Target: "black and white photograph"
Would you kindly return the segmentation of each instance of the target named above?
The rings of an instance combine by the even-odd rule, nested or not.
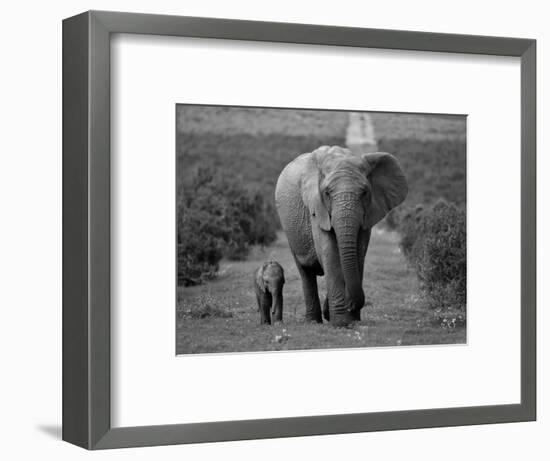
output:
[[[176,108],[177,262],[176,354],[191,354],[455,344],[465,344],[467,339],[466,156],[466,115],[346,111],[177,104]]]
[[[72,461],[107,460],[148,460],[157,453],[164,460],[289,461],[304,453],[315,461],[368,455],[372,460],[464,461],[489,455],[499,461],[540,460],[548,450],[550,400],[543,395],[550,380],[550,337],[543,329],[550,321],[550,245],[545,237],[550,231],[550,163],[539,153],[550,151],[550,137],[543,128],[550,112],[550,91],[544,91],[550,66],[550,32],[543,2],[531,0],[509,4],[465,0],[451,9],[434,0],[380,2],[283,0],[271,3],[239,0],[31,2],[4,4],[3,93],[2,262],[2,410],[4,459]]]

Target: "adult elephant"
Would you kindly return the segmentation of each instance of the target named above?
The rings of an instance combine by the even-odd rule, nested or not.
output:
[[[302,280],[307,320],[322,323],[321,309],[316,277],[325,275],[327,284],[327,296],[324,303],[323,315],[335,325],[344,326],[360,318],[360,313],[365,301],[362,285],[364,262],[372,227],[405,199],[408,189],[405,176],[397,160],[391,154],[381,153],[353,154],[350,150],[334,146],[323,146],[312,152],[300,155],[283,169],[278,179],[275,193],[277,210]]]

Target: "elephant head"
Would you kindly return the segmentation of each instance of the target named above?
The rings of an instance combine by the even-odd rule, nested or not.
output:
[[[408,191],[406,178],[398,162],[392,155],[385,153],[370,153],[359,155],[352,154],[349,150],[336,147],[322,147],[312,153],[310,168],[303,176],[301,185],[302,199],[309,211],[312,227],[317,226],[320,232],[333,232],[337,243],[340,263],[345,285],[345,304],[341,307],[334,306],[336,315],[339,310],[357,312],[364,306],[364,296],[359,267],[359,236],[385,217],[390,210],[404,201]]]
[[[283,321],[283,286],[285,282],[284,271],[281,265],[275,261],[267,261],[256,272],[254,281],[258,302],[258,310],[260,311],[262,323],[271,323],[270,312],[270,308],[274,321]]]

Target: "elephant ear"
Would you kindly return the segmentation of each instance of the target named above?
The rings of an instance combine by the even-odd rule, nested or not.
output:
[[[256,275],[256,285],[257,285],[261,292],[266,292],[265,282],[264,281],[263,276],[264,266],[263,266],[257,270]]]
[[[301,190],[303,202],[309,211],[313,221],[317,222],[321,229],[326,231],[330,231],[331,227],[329,212],[321,196],[319,185],[321,181],[321,173],[315,161],[311,161],[302,177],[301,184]]]
[[[405,175],[398,162],[395,157],[387,153],[371,153],[361,155],[367,167],[367,179],[369,180],[372,190],[372,197],[370,207],[366,215],[366,227],[372,227],[386,216],[390,210],[394,208],[405,200],[408,192],[408,187]]]

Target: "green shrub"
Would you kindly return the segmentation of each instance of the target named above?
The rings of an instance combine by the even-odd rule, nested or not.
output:
[[[214,276],[219,268],[219,262],[223,256],[233,259],[241,259],[245,258],[251,245],[258,244],[270,244],[276,237],[276,219],[273,207],[267,203],[259,192],[244,187],[238,177],[228,175],[217,169],[200,167],[189,180],[179,185],[178,196],[178,285],[194,285]]]
[[[416,271],[423,289],[428,296],[431,307],[441,309],[450,309],[465,308],[466,301],[466,215],[464,210],[454,205],[440,200],[433,206],[427,209],[421,206],[405,211],[399,224],[399,230],[401,234],[401,247],[403,252]]]

